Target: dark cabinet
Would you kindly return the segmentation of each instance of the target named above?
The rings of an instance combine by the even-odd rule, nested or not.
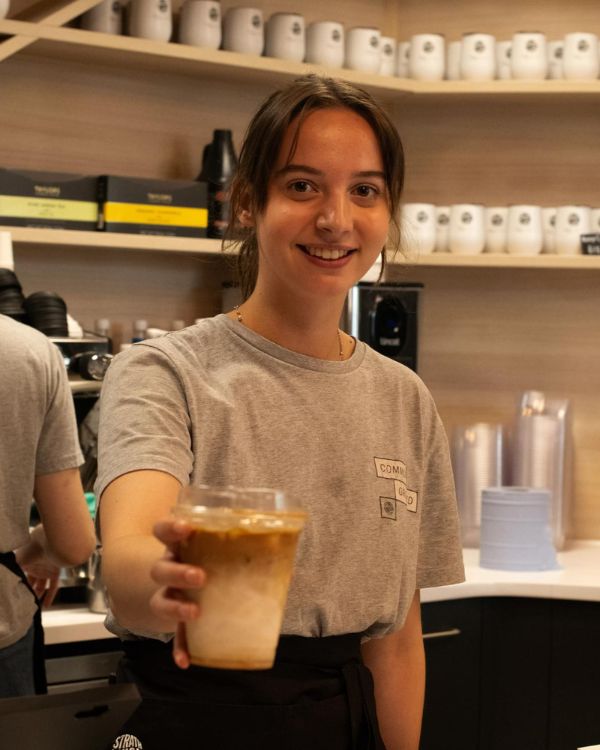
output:
[[[547,750],[547,723],[551,668],[552,607],[546,599],[500,598],[484,600],[482,604],[482,668],[484,677],[481,684],[481,709],[480,748],[488,750]]]
[[[600,603],[510,597],[463,600],[424,604],[422,610],[427,666],[427,679],[421,750],[571,750],[600,743]]]
[[[426,693],[420,750],[467,750],[478,747],[480,701],[481,601],[476,599],[446,601],[422,606],[422,617],[427,669]]]
[[[548,750],[566,750],[600,744],[600,604],[587,602],[555,602],[552,650],[552,665],[551,686],[548,719]]]

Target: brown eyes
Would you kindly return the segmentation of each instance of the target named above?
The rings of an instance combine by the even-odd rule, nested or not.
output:
[[[351,192],[353,195],[361,199],[373,199],[381,194],[381,190],[373,185],[361,184],[354,187]],[[301,195],[310,194],[318,191],[310,182],[304,180],[296,180],[288,184],[287,188],[293,193]]]

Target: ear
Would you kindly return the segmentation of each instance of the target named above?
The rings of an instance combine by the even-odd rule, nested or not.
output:
[[[238,213],[238,218],[239,222],[243,227],[250,228],[255,226],[255,223],[252,212],[248,209],[243,209]]]

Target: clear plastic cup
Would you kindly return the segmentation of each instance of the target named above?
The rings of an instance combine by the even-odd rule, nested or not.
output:
[[[202,567],[206,573],[206,583],[202,588],[189,590],[187,596],[200,606],[200,615],[196,620],[186,623],[187,644],[192,663],[201,666],[228,669],[266,670],[273,665],[290,581],[292,576],[297,542],[307,516],[298,504],[290,503],[281,491],[271,489],[221,488],[202,486],[190,486],[182,489],[173,514],[194,526],[193,534],[179,546],[179,560]]]

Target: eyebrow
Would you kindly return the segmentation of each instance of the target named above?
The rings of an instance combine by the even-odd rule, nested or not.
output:
[[[307,165],[297,164],[288,164],[276,171],[275,176],[284,176],[288,174],[298,172],[312,174],[316,176],[322,176],[324,173],[320,170]],[[352,174],[352,177],[369,178],[380,178],[385,181],[385,175],[383,171],[377,170],[364,170]]]

